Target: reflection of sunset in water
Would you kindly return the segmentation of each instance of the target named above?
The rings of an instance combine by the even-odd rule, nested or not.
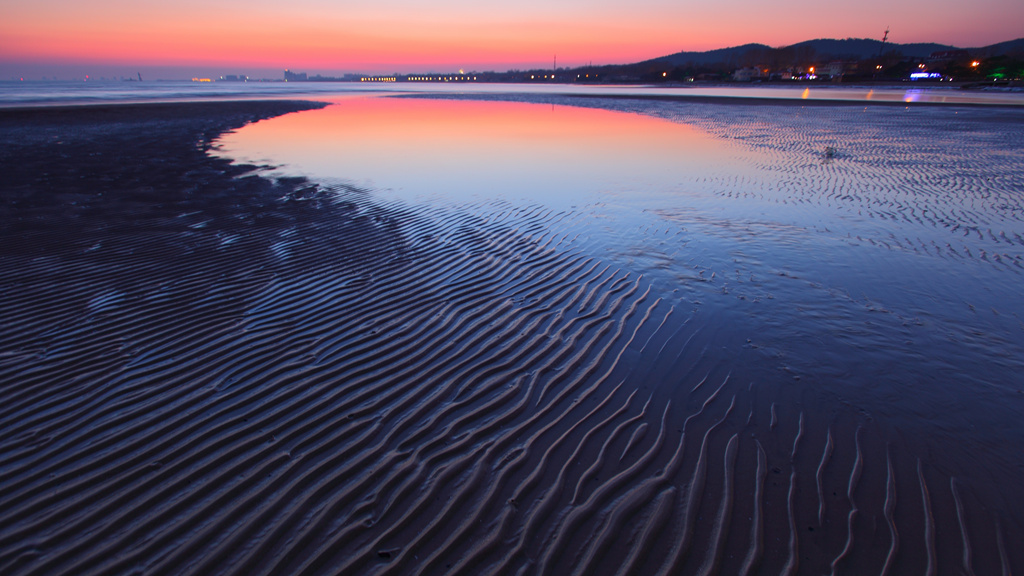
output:
[[[461,198],[516,197],[547,203],[581,200],[580,194],[630,189],[643,181],[647,192],[663,192],[699,171],[732,163],[725,143],[693,127],[642,116],[583,108],[504,102],[480,102],[398,98],[357,98],[339,100],[329,108],[258,122],[222,139],[224,152],[235,159],[283,165],[286,172],[303,174],[315,179],[332,179],[404,195]]]
[[[394,278],[387,305],[430,284],[415,273],[455,254],[456,258],[432,275],[456,281],[436,289],[446,306],[487,283],[459,278],[473,263],[531,283],[502,296],[479,295],[494,325],[509,325],[508,333],[472,347],[507,350],[519,335],[533,338],[509,365],[552,343],[577,343],[546,324],[510,321],[505,310],[527,310],[582,324],[593,321],[632,339],[615,355],[595,344],[578,347],[615,362],[605,382],[665,400],[652,414],[679,414],[680,425],[661,427],[695,440],[680,461],[681,487],[701,473],[688,471],[714,444],[717,470],[736,470],[737,489],[753,495],[776,461],[790,481],[765,490],[765,509],[804,511],[765,515],[765,534],[787,536],[799,516],[819,519],[800,564],[810,572],[835,570],[853,538],[874,548],[855,554],[873,567],[851,567],[850,573],[884,572],[893,554],[871,543],[879,524],[849,524],[849,507],[829,505],[822,514],[820,493],[851,494],[857,477],[857,505],[901,535],[901,565],[927,570],[929,533],[968,534],[988,559],[1000,557],[998,529],[1019,542],[1024,531],[1019,522],[992,527],[988,510],[1024,510],[1024,501],[1010,487],[1018,485],[1024,434],[1006,435],[1020,419],[1020,385],[1022,361],[1020,271],[1024,266],[1024,217],[1020,211],[1022,119],[1018,111],[899,106],[732,105],[562,97],[558,102],[619,108],[614,111],[541,104],[400,98],[348,99],[321,111],[303,112],[253,124],[224,139],[223,153],[235,159],[283,164],[281,174],[307,174],[319,185],[335,179],[376,187],[367,195],[322,187],[320,198],[342,198],[338,230],[357,223],[397,232],[408,248],[392,268],[343,279],[344,292],[367,294]],[[585,318],[567,295],[597,292],[543,264],[568,254],[586,259],[579,267],[629,276],[613,290],[635,300],[628,320]],[[286,242],[326,252],[313,227],[296,217]],[[752,501],[738,498],[729,540],[751,534]],[[296,288],[334,307],[331,271]],[[716,515],[699,513],[692,533],[713,533]],[[953,545],[934,554],[954,571],[962,565]],[[528,262],[509,246],[535,246],[544,256]],[[586,372],[577,362],[558,360],[552,373]],[[329,203],[310,202],[295,214],[326,212]],[[937,513],[922,513],[921,493],[949,491],[923,503]],[[745,443],[746,456],[729,456],[732,443]],[[702,422],[707,430],[682,433],[688,422]],[[999,566],[977,563],[977,573],[997,573]],[[899,95],[910,100],[923,95],[915,88]],[[785,558],[775,557],[773,571],[784,571]],[[813,487],[794,500],[794,486]],[[714,417],[698,416],[718,401]],[[666,455],[651,472],[662,475]],[[722,502],[718,490],[704,501]],[[742,572],[723,563],[721,573]],[[275,293],[272,307],[288,299]]]

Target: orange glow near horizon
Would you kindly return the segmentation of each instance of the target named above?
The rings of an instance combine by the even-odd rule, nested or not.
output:
[[[405,0],[381,0],[372,4],[337,3],[326,0],[293,0],[289,3],[182,0],[171,5],[144,0],[98,0],[86,3],[63,0],[40,0],[6,6],[0,26],[0,63],[103,63],[124,65],[289,68],[311,72],[346,71],[385,74],[467,69],[472,71],[546,68],[557,54],[559,65],[570,67],[635,62],[686,50],[701,51],[755,42],[781,46],[815,38],[877,37],[882,29],[868,10],[834,19],[819,11],[787,12],[784,6],[768,6],[745,0],[727,6],[683,5],[665,0],[638,0],[630,5],[568,0],[555,5],[534,0],[480,5],[459,0],[439,0],[428,7]],[[988,11],[949,0],[908,0],[907,9],[893,16],[891,42],[955,42],[965,47],[1012,39],[1019,31],[1015,23],[1024,20],[1024,5],[998,6]],[[914,3],[929,7],[926,11],[910,10]]]
[[[262,34],[239,30],[200,30],[198,26],[187,36],[172,28],[140,32],[99,28],[49,39],[41,35],[13,38],[14,50],[8,52],[7,58],[19,56],[39,60],[99,61],[122,64],[144,62],[151,65],[174,65],[185,63],[293,68],[322,69],[398,66],[412,70],[440,65],[444,68],[501,69],[502,62],[512,66],[526,54],[537,54],[539,45],[561,54],[562,61],[581,65],[587,62],[634,61],[649,57],[651,49],[621,41],[586,50],[591,57],[584,60],[583,51],[573,47],[586,45],[591,32],[584,30],[561,30],[556,41],[551,39],[557,32],[545,28],[519,31],[510,26],[487,39],[471,34],[456,35],[454,30],[412,31],[403,34],[375,33],[370,29],[331,34],[325,31],[314,35],[299,29],[281,31],[268,41]],[[549,64],[551,56],[545,53],[535,58]],[[506,36],[499,43],[493,36]],[[609,30],[607,35],[615,37],[614,30]]]
[[[216,11],[190,18],[173,11],[156,11],[152,19],[142,23],[131,14],[88,15],[77,9],[58,16],[45,18],[45,25],[11,26],[11,22],[0,24],[0,33],[5,37],[4,59],[20,58],[35,61],[107,62],[121,64],[177,65],[184,63],[315,69],[335,69],[395,66],[412,71],[433,66],[478,69],[503,69],[527,58],[547,63],[554,54],[562,54],[563,63],[576,63],[639,60],[674,47],[651,47],[638,22],[567,23],[521,19],[472,22],[444,19],[405,17],[391,19],[372,17],[338,19],[309,17],[287,13],[273,16],[250,10],[234,15]],[[28,18],[27,6],[16,10]]]

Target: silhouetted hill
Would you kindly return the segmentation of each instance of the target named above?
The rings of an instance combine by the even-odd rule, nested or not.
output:
[[[845,40],[825,39],[819,39],[807,41],[796,44],[790,47],[798,49],[805,47],[810,48],[823,57],[835,59],[863,59],[877,56],[880,51],[889,52],[897,52],[907,57],[926,57],[935,52],[957,50],[957,47],[932,43],[919,43],[905,44],[883,43],[879,40],[850,38]]]
[[[707,65],[729,63],[742,58],[748,54],[771,50],[771,47],[763,44],[750,43],[741,46],[719,49],[703,52],[683,52],[646,61],[640,64],[651,62],[666,63],[676,66],[687,65]]]
[[[958,50],[958,47],[933,43],[898,44],[871,39],[857,39],[849,38],[844,40],[830,39],[815,39],[780,48],[774,48],[761,44],[751,44],[702,52],[682,52],[645,61],[637,64],[659,63],[674,66],[710,66],[715,65],[738,66],[751,65],[760,60],[774,60],[788,56],[801,60],[813,59],[824,60],[859,60],[876,56],[881,52],[901,54],[906,57],[924,58],[935,52]],[[989,56],[1024,51],[1024,38],[979,48],[971,48],[970,51]]]
[[[986,56],[1013,55],[1024,54],[1024,37],[1019,39],[1003,42],[980,48],[975,48],[969,49],[973,53],[977,52],[979,55]]]

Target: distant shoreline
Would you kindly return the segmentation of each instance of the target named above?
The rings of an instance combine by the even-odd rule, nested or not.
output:
[[[109,94],[70,90],[51,94],[47,90],[15,91],[0,95],[0,110],[8,114],[26,110],[74,108],[100,111],[109,107],[127,110],[137,106],[182,105],[198,105],[211,103],[273,101],[317,101],[347,96],[400,95],[414,97],[448,97],[482,99],[531,99],[542,95],[587,98],[622,98],[752,106],[767,105],[798,106],[951,106],[1014,109],[1024,108],[1024,92],[1016,89],[994,90],[962,90],[950,85],[908,83],[897,84],[784,84],[772,83],[739,85],[716,83],[689,83],[670,85],[491,84],[475,83],[456,85],[384,85],[351,87],[351,83],[327,84],[309,83],[262,85],[258,88],[239,90],[234,86],[220,90],[195,90],[186,84],[171,84],[156,90],[131,90]]]

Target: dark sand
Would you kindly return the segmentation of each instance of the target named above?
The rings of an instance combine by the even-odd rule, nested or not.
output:
[[[559,214],[495,203],[491,216],[407,211],[379,205],[361,191],[325,190],[303,180],[269,181],[204,153],[213,135],[254,120],[316,105],[285,102],[246,102],[0,111],[0,193],[0,574],[367,574],[371,573],[800,574],[1006,573],[1024,565],[1018,497],[970,490],[854,405],[772,382],[755,382],[744,363],[724,364],[707,351],[720,345],[729,325],[690,326],[683,314],[651,296],[644,280],[569,249],[546,228]]]

